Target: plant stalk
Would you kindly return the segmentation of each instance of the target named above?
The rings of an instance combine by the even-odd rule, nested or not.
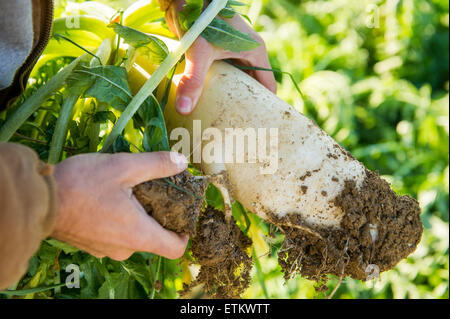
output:
[[[82,92],[71,92],[65,100],[63,104],[56,124],[55,131],[52,137],[48,161],[49,164],[55,164],[59,162],[63,146],[67,136],[67,130],[69,122],[72,117],[74,108]],[[91,68],[92,67],[100,66],[107,63],[111,55],[112,49],[112,40],[108,38],[103,41],[90,63]],[[93,131],[97,133],[97,140],[98,138],[98,129]],[[93,150],[94,146],[90,145],[90,149]],[[95,153],[97,150],[95,145],[95,147]]]
[[[67,129],[69,121],[73,112],[74,107],[79,98],[79,93],[69,93],[68,97],[65,100],[61,108],[60,114],[56,124],[55,131],[52,137],[48,161],[49,164],[55,164],[59,162],[63,145],[65,141],[67,133]]]
[[[86,58],[86,54],[75,60],[65,68],[58,73],[53,77],[33,95],[24,102],[0,129],[0,142],[7,142],[26,120],[55,92],[62,88],[65,83],[65,81],[82,60]]]

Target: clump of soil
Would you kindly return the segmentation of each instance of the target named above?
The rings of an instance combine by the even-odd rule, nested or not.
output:
[[[190,285],[185,285],[184,290],[180,293],[182,296],[187,294],[192,287],[203,284],[205,292],[213,298],[239,298],[242,293],[247,289],[250,283],[250,273],[252,266],[252,260],[249,250],[252,242],[239,228],[232,217],[228,222],[223,212],[208,207],[200,216],[195,236],[192,240],[191,249],[195,262],[201,266],[198,276]]]
[[[206,190],[208,183],[204,178],[199,178],[191,175],[187,170],[177,175],[169,178],[153,180],[144,183],[134,187],[133,192],[138,201],[140,202],[149,215],[156,219],[163,227],[177,233],[193,236],[195,232],[195,227],[200,213],[203,207],[203,203]]]
[[[283,218],[278,218],[273,214],[269,215],[273,223],[281,228],[285,235],[283,246],[278,254],[279,262],[287,279],[298,273],[302,276],[320,282],[325,283],[329,274],[341,277],[349,276],[364,281],[372,279],[382,272],[393,268],[398,262],[414,252],[422,237],[423,228],[420,216],[420,208],[418,202],[409,196],[397,196],[386,181],[382,180],[377,173],[366,171],[366,179],[358,190],[354,181],[346,181],[344,190],[334,200],[334,204],[342,209],[344,216],[341,222],[340,229],[312,229],[306,226],[298,215],[290,215]],[[285,225],[296,225],[299,227],[289,227]]]
[[[206,179],[196,178],[186,171],[171,178],[154,180],[136,186],[133,190],[134,195],[148,213],[154,218],[165,228],[181,234],[189,235],[192,239],[191,246],[192,255],[201,268],[197,277],[190,285],[186,285],[180,295],[186,295],[194,286],[203,285],[206,293],[214,298],[239,298],[250,284],[250,273],[252,266],[252,259],[249,253],[249,248],[253,242],[239,229],[232,217],[228,221],[223,212],[214,209],[208,206],[202,213],[204,207],[203,202],[208,183]]]

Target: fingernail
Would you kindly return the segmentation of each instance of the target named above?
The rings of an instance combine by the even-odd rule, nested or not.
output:
[[[188,166],[188,162],[185,156],[182,154],[174,152],[171,152],[170,157],[171,161],[176,165],[180,171],[184,171],[187,167]]]
[[[182,96],[178,98],[177,99],[176,103],[177,109],[181,114],[187,114],[191,112],[193,104],[191,99],[190,98],[185,96]]]

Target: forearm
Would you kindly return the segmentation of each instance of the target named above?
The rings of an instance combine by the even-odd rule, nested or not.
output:
[[[4,289],[19,279],[27,270],[29,260],[38,249],[41,241],[51,233],[54,227],[57,213],[56,209],[57,203],[55,184],[52,175],[53,167],[41,162],[34,151],[24,146],[11,143],[0,143],[0,289]]]

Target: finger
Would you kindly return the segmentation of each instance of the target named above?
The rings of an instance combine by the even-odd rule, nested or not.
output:
[[[276,94],[277,90],[277,83],[275,79],[274,73],[270,71],[265,71],[255,70],[255,79],[265,86],[268,89],[273,93]],[[263,58],[265,59],[260,59],[255,62],[254,63],[253,67],[258,67],[267,69],[271,69],[271,66],[269,61],[267,57]]]
[[[245,52],[240,53],[237,59],[243,61],[243,64],[249,66],[263,68],[267,69],[271,69],[270,61],[269,60],[267,50],[265,44],[264,39],[259,35],[249,26],[245,20],[238,15],[236,15],[232,18],[227,21],[235,28],[239,30],[247,33],[251,35],[255,40],[261,44],[260,46],[255,49],[251,51]],[[276,93],[277,87],[276,81],[273,72],[269,71],[263,71],[255,70],[251,72],[254,78],[257,80],[267,88],[274,93]],[[233,56],[232,58],[237,58]]]
[[[109,166],[111,172],[111,176],[115,176],[121,183],[127,187],[132,187],[149,180],[173,176],[187,169],[187,160],[182,154],[171,152],[153,152],[151,153],[132,154],[126,153],[122,153],[111,155]]]
[[[114,260],[119,261],[123,261],[128,259],[133,255],[134,251],[126,250],[116,250],[108,254],[108,257]]]
[[[127,217],[122,221],[119,220],[121,227],[117,229],[115,235],[109,239],[112,249],[105,249],[106,254],[110,257],[117,260],[122,260],[127,259],[132,252],[141,251],[154,253],[172,259],[180,258],[183,255],[187,245],[188,238],[179,235],[163,228],[156,220],[149,216],[142,206],[137,200],[134,195],[130,197],[125,197],[122,201],[123,206],[121,209]],[[117,196],[126,196],[123,194]]]
[[[136,251],[142,251],[149,252],[171,259],[176,259],[182,257],[186,249],[188,241],[188,237],[186,236],[180,235],[165,229],[154,219],[147,215],[142,217],[140,227],[136,230],[139,237],[139,243],[135,248]]]
[[[214,48],[203,38],[198,38],[186,54],[186,61],[184,73],[179,82],[177,90],[176,107],[177,110],[180,114],[185,115],[190,114],[194,109],[201,95],[207,73],[214,59]]]
[[[237,56],[230,56],[230,58],[237,59],[239,65],[240,64],[256,68],[262,68],[270,70],[271,66],[266,52],[264,48],[258,49],[248,52],[242,53]],[[277,83],[275,79],[274,73],[271,71],[255,70],[251,70],[250,75],[272,92],[276,94],[277,88]]]
[[[87,247],[84,243],[76,238],[77,237],[68,236],[67,238],[63,238],[59,237],[60,240],[69,244],[74,247],[79,249],[82,251],[86,252],[95,257],[100,259],[106,257],[105,253],[97,249],[91,247]]]

